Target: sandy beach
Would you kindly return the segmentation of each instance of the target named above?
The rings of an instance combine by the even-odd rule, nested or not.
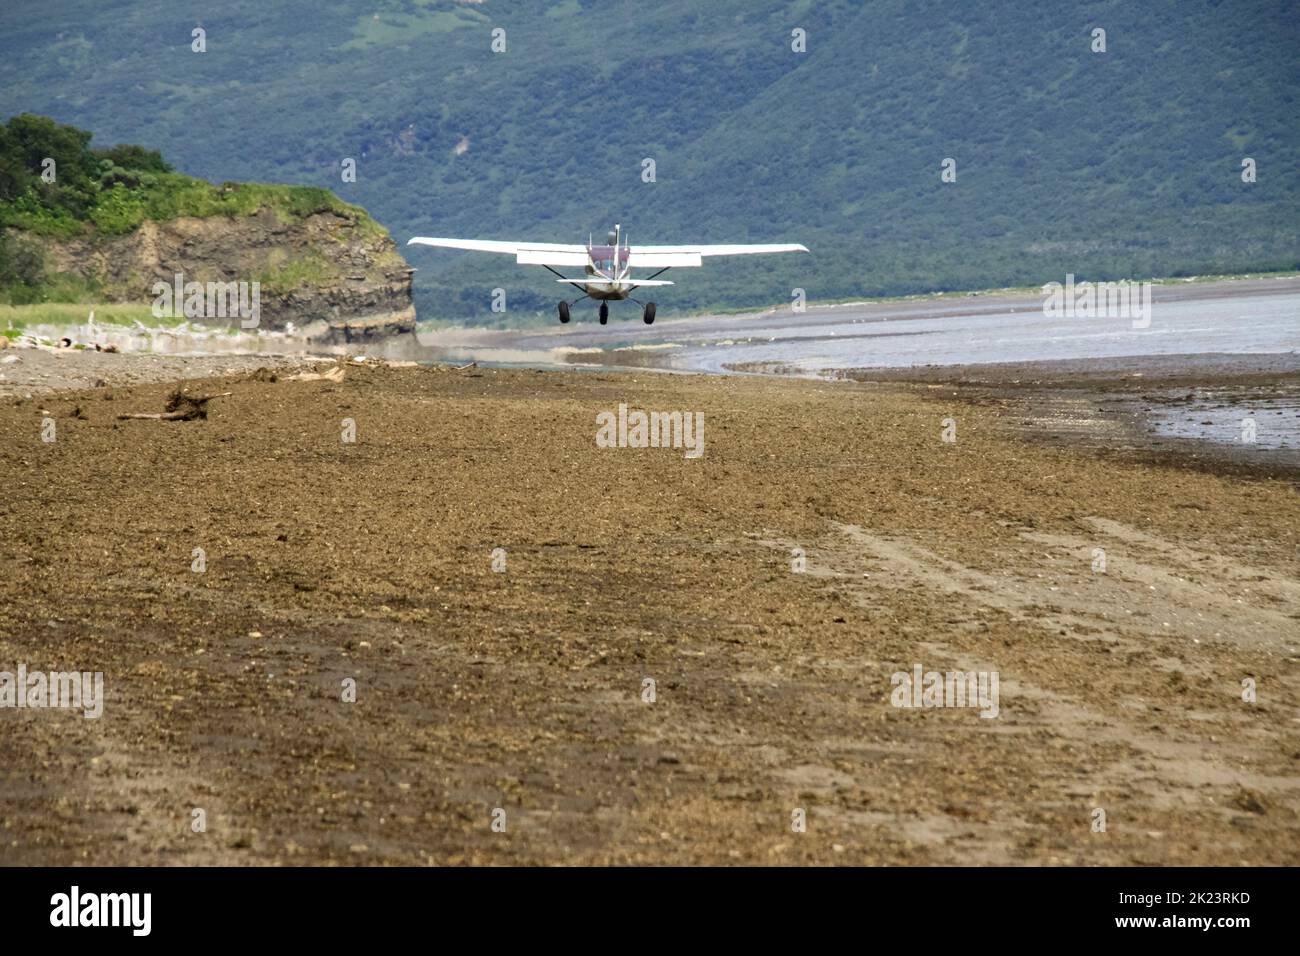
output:
[[[298,361],[184,360],[27,352],[0,405],[0,668],[104,673],[103,716],[36,708],[8,712],[0,746],[0,864],[842,863],[853,864],[1288,864],[1300,857],[1299,499],[1285,448],[1198,455],[1213,443],[1157,447],[1099,413],[1089,442],[1028,432],[1023,420],[1054,396],[1051,383],[815,380],[628,372],[349,365],[342,381],[289,381]],[[620,408],[703,414],[703,455],[690,460],[680,448],[597,447],[597,416]],[[997,708],[898,706],[898,680],[916,670],[998,675]],[[194,421],[119,420],[119,414],[159,412],[180,376],[191,394],[228,393]]]

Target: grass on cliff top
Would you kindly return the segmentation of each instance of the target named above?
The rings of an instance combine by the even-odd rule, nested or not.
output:
[[[370,217],[362,207],[346,203],[329,190],[317,187],[251,183],[225,183],[219,186],[178,173],[170,173],[160,177],[159,189],[146,193],[144,208],[147,218],[158,220],[185,217],[207,217],[221,215],[232,217],[251,215],[265,209],[273,210],[284,220],[297,221],[318,213],[330,212],[355,220],[368,235],[387,235],[386,230]]]
[[[4,216],[7,225],[39,235],[55,238],[69,238],[92,231],[86,225],[93,224],[93,232],[108,236],[130,233],[146,220],[161,221],[185,217],[245,217],[269,209],[285,222],[299,221],[317,213],[333,213],[355,221],[364,236],[379,238],[388,232],[360,207],[345,202],[325,188],[253,183],[226,183],[218,185],[177,172],[155,173],[149,180],[133,188],[118,184],[102,192],[84,220],[65,209],[19,198]]]
[[[313,230],[306,256],[295,262],[284,262],[289,253],[274,248],[264,257],[262,282],[273,292],[288,292],[302,284],[328,281],[344,266],[332,267],[318,246],[324,242],[346,244],[358,237],[374,246],[389,235],[362,207],[345,202],[325,187],[226,182],[219,185],[176,171],[158,152],[127,144],[92,149],[92,133],[26,112],[0,125],[0,302],[19,305],[59,302],[85,304],[118,298],[123,290],[111,288],[101,276],[54,272],[49,240],[72,239],[95,241],[130,234],[149,221],[223,217],[234,220],[269,212],[281,226],[291,226],[319,214],[339,216],[345,228]],[[375,258],[380,269],[398,268],[404,260],[386,242],[384,251]]]
[[[0,230],[7,226],[44,236],[64,238],[80,235],[121,235],[135,230],[146,220],[167,220],[181,217],[246,216],[269,208],[283,221],[293,222],[318,213],[332,212],[354,221],[365,234],[388,234],[360,207],[345,202],[323,187],[228,182],[218,185],[176,171],[158,152],[127,144],[100,149],[91,147],[92,133],[26,112],[0,125]],[[0,285],[5,281],[5,258],[0,256]]]

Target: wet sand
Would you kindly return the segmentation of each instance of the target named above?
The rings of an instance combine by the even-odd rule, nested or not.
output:
[[[1052,387],[934,382],[781,380],[773,377],[356,366],[338,383],[245,372],[189,385],[192,392],[227,392],[200,422],[118,421],[118,413],[160,411],[176,368],[156,378],[52,392],[0,400],[0,668],[103,671],[108,699],[98,721],[62,710],[0,710],[0,864],[748,863],[1262,865],[1300,862],[1300,504],[1293,476],[1238,461],[1197,461],[1144,446],[1040,440],[1015,424]],[[691,461],[678,449],[597,448],[596,415],[619,407],[704,412],[706,453]],[[892,676],[922,668],[998,672],[1001,690],[996,719],[967,708],[908,709],[891,705]],[[807,833],[791,832],[794,810],[807,811]],[[192,832],[193,809],[206,811],[207,832]],[[43,418],[55,420],[56,441],[41,441]],[[356,423],[356,443],[341,441],[345,418]],[[506,832],[492,830],[494,808],[505,810]],[[505,549],[505,571],[493,572],[493,549]]]
[[[903,384],[925,391],[939,391],[964,404],[998,407],[1003,427],[1029,440],[1044,441],[1101,455],[1132,454],[1158,460],[1178,460],[1182,466],[1237,470],[1240,474],[1300,477],[1300,353],[1274,355],[1228,354],[1145,356],[1047,362],[922,367],[909,369],[850,369],[833,371],[832,377],[853,381]]]

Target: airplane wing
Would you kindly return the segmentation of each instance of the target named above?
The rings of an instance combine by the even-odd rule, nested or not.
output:
[[[646,269],[658,269],[702,266],[704,257],[798,252],[809,252],[802,244],[723,244],[716,245],[632,246],[629,255],[629,266]]]
[[[585,246],[577,244],[535,243],[526,242],[425,237],[417,236],[408,240],[408,244],[418,244],[444,248],[514,255],[518,264],[530,265],[583,266],[588,262]]]
[[[416,236],[408,240],[408,244],[418,244],[444,248],[514,255],[519,265],[584,266],[589,262],[587,248],[580,244],[534,243],[513,241],[440,238]],[[644,269],[664,269],[702,266],[704,257],[798,252],[809,252],[802,244],[723,244],[714,245],[631,246],[628,253],[628,267]]]
[[[807,248],[801,244],[723,244],[717,245],[635,246],[632,251],[653,254],[693,253],[705,257],[716,256],[780,253],[787,252],[809,252]]]

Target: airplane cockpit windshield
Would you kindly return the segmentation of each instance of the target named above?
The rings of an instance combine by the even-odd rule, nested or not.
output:
[[[616,268],[615,259],[615,250],[613,246],[591,246],[588,250],[592,268],[607,276],[613,276]],[[619,250],[619,257],[622,265],[626,266],[628,259],[628,250],[626,246]]]

